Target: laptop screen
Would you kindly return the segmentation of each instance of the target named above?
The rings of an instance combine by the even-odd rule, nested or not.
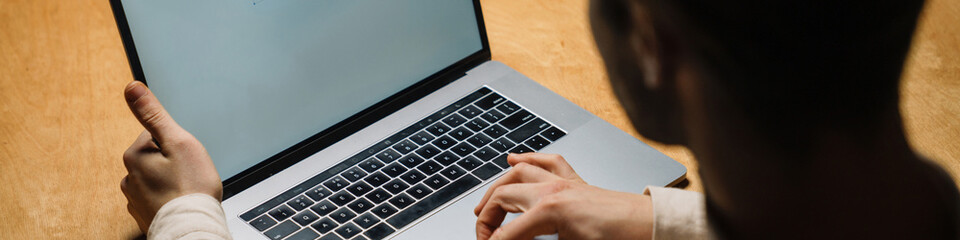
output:
[[[145,80],[176,121],[200,140],[209,152],[222,179],[227,179],[387,98],[482,49],[482,41],[472,1],[428,0],[357,1],[351,0],[296,1],[284,0],[240,0],[216,1],[171,0],[163,1],[123,0],[122,4]]]

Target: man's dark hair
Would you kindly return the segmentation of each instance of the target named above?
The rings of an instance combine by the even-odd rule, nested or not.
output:
[[[669,48],[678,41],[683,42],[701,61],[716,86],[725,89],[744,110],[747,116],[766,132],[781,134],[790,131],[800,135],[814,128],[845,131],[878,121],[878,116],[898,109],[899,79],[923,1],[854,1],[820,0],[793,1],[745,0],[714,1],[688,0],[655,1],[651,0],[611,0],[604,4],[601,13],[612,30],[624,32],[632,28],[628,8],[628,1],[640,1],[653,16],[654,26],[663,29],[681,29],[675,36],[680,39],[658,39],[657,43]]]

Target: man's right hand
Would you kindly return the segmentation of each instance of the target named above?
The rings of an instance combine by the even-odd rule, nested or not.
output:
[[[478,217],[476,231],[478,240],[497,239],[531,239],[536,236],[557,233],[561,239],[648,239],[652,238],[653,220],[652,202],[649,196],[629,193],[611,191],[588,185],[576,173],[561,156],[554,154],[528,153],[526,154],[509,154],[508,161],[514,168],[491,186],[475,210]],[[524,213],[506,225],[500,226],[507,212]]]
[[[145,129],[123,155],[123,162],[129,174],[122,179],[120,186],[128,201],[128,210],[137,222],[142,232],[146,233],[155,215],[164,204],[177,197],[193,193],[207,194],[219,200],[222,194],[222,187],[219,176],[209,155],[199,141],[175,122],[165,110],[149,89],[142,83],[134,81],[125,88],[124,94],[129,108]]]

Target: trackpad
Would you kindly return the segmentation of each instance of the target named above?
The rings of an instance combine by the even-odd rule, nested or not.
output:
[[[434,239],[473,239],[476,235],[476,217],[473,213],[474,207],[479,203],[489,186],[485,185],[479,189],[440,211],[416,225],[395,237],[394,239],[409,239],[413,240]],[[541,236],[534,239],[540,240],[557,239],[556,235]],[[518,214],[508,214],[505,220],[505,223],[515,218]]]

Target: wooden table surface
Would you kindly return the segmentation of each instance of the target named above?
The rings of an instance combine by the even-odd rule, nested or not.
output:
[[[132,78],[107,0],[0,0],[0,223],[0,239],[122,239],[138,237],[140,233],[125,207],[125,200],[118,186],[125,172],[120,155],[142,129],[129,113],[122,97],[122,88]],[[494,59],[505,63],[616,126],[638,137],[612,94],[589,31],[585,0],[482,0]],[[927,4],[904,77],[902,106],[911,143],[917,149],[946,167],[956,177],[960,171],[960,24],[960,0],[930,0]],[[701,190],[693,157],[686,148],[650,143],[689,168],[691,182],[687,189]]]

